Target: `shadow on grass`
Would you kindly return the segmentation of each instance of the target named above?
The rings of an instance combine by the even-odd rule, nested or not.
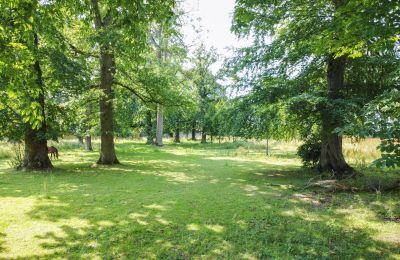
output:
[[[20,198],[35,199],[34,203],[27,206],[24,215],[30,223],[44,223],[55,228],[50,231],[32,233],[32,241],[26,243],[35,243],[37,248],[28,254],[18,254],[7,247],[7,235],[23,240],[25,231],[23,227],[12,235],[9,230],[18,230],[15,225],[7,228],[1,238],[0,256],[5,258],[13,253],[22,258],[39,258],[43,259],[66,258],[85,259],[97,257],[108,259],[119,258],[172,258],[177,259],[202,258],[348,258],[389,259],[400,253],[396,245],[377,240],[373,236],[375,230],[351,226],[345,217],[351,213],[337,212],[339,208],[357,206],[349,198],[344,205],[331,202],[341,200],[347,194],[335,195],[321,195],[308,192],[295,192],[293,188],[299,188],[308,176],[303,174],[296,164],[281,164],[274,162],[262,162],[245,159],[235,161],[226,159],[210,160],[210,154],[179,154],[174,150],[141,146],[132,148],[127,143],[119,147],[119,157],[123,164],[109,167],[96,166],[91,163],[98,153],[90,153],[80,162],[71,162],[76,155],[73,151],[58,162],[59,166],[52,174],[5,174],[0,193],[1,199]],[[335,201],[331,196],[339,196]],[[156,154],[150,151],[157,148]]]

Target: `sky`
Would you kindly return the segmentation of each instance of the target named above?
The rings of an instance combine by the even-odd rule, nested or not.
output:
[[[183,7],[188,16],[193,20],[185,24],[183,31],[187,42],[190,43],[196,40],[199,36],[192,27],[194,25],[200,25],[202,28],[202,32],[200,36],[201,40],[204,41],[205,45],[209,47],[215,47],[218,53],[224,57],[229,56],[232,52],[228,50],[228,48],[245,46],[248,41],[241,39],[240,41],[230,30],[235,3],[235,0],[184,0]],[[222,65],[222,59],[211,68],[215,73]],[[200,17],[199,21],[195,20]]]

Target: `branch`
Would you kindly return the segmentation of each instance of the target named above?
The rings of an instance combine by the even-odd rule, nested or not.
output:
[[[92,5],[94,14],[95,16],[95,25],[96,29],[100,29],[102,27],[103,23],[101,17],[99,8],[98,3],[98,1],[96,0],[91,0]]]
[[[159,104],[164,105],[163,102],[158,99],[152,95],[148,89],[147,89],[145,84],[139,79],[135,80],[124,70],[122,69],[118,70],[127,77],[131,82],[135,82],[142,85],[143,87],[146,91],[149,97],[148,100],[148,102],[151,102]]]
[[[148,103],[152,101],[152,100],[145,97],[138,93],[135,89],[128,86],[120,82],[114,80],[113,83],[114,84],[118,85],[130,91],[131,92],[141,100],[145,103]]]
[[[99,58],[99,55],[84,51],[80,49],[79,49],[71,43],[67,42],[68,45],[71,49],[73,51],[77,54],[83,55],[88,57]]]

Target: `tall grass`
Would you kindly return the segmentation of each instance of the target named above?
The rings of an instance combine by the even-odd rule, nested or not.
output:
[[[48,142],[48,146],[55,146],[59,151],[68,150],[80,149],[84,149],[84,147],[80,144],[79,143],[76,137],[71,136],[67,136],[57,141],[50,141]],[[92,143],[93,149],[97,150],[100,146],[100,138],[96,137],[92,137]]]
[[[0,159],[7,159],[12,157],[13,145],[12,143],[5,142],[1,142],[0,145]]]
[[[380,158],[381,154],[377,147],[380,143],[380,140],[376,138],[371,138],[359,140],[358,141],[350,138],[345,138],[343,141],[343,149],[344,155],[346,159],[349,163],[353,164],[361,168],[364,168],[371,164],[376,159]]]

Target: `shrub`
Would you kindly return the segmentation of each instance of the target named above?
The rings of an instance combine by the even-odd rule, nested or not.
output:
[[[301,159],[304,167],[309,167],[313,168],[317,166],[319,164],[321,149],[321,141],[319,140],[315,137],[311,137],[306,140],[303,144],[298,147],[297,154]]]

